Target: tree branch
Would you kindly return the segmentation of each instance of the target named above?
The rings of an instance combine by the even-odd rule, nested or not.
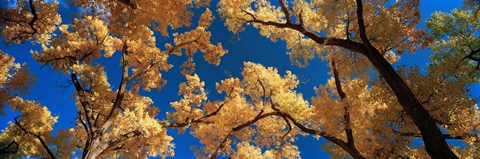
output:
[[[210,155],[210,159],[215,159],[218,155],[220,153],[220,149],[221,149],[223,148],[225,144],[231,136],[233,134],[229,133],[221,142],[220,144],[212,155],[211,157]]]
[[[199,123],[212,124],[213,122],[203,120],[205,119],[215,115],[217,115],[227,102],[227,100],[225,100],[216,110],[211,113],[207,114],[204,115],[190,120],[188,119],[184,122],[178,122],[180,123],[165,121],[159,121],[158,123],[163,126],[166,127],[183,127],[188,126],[192,123]],[[232,87],[228,96],[229,97],[231,97],[234,87]]]
[[[17,34],[15,34],[13,38],[7,42],[7,45],[9,45],[15,42],[22,43],[23,43],[22,38],[29,38],[33,37],[34,34],[38,33],[38,30],[34,27],[35,22],[39,20],[39,16],[38,15],[35,7],[33,4],[33,0],[29,0],[29,3],[28,1],[30,11],[33,17],[32,19],[28,21],[21,19],[23,20],[10,19],[11,15],[8,15],[2,14],[0,18],[1,21],[0,22],[8,22],[15,23],[18,25],[23,25],[28,24],[28,27],[32,30],[31,32],[25,31],[23,31]],[[1,9],[0,8],[0,12],[6,12]]]
[[[124,4],[132,8],[133,9],[137,9],[137,5],[132,2],[132,0],[118,0],[119,2]]]
[[[126,88],[127,81],[125,80],[127,76],[128,78],[128,64],[125,58],[126,58],[127,51],[128,47],[125,42],[122,49],[122,75],[117,94],[111,109],[110,110],[109,115],[105,118],[105,122],[92,134],[92,139],[90,143],[90,145],[85,145],[85,149],[89,150],[88,151],[84,151],[83,154],[83,158],[87,158],[96,157],[104,151],[108,146],[108,144],[101,141],[102,136],[108,129],[113,123],[113,119],[119,114],[119,110],[123,101],[124,97],[124,91]]]
[[[290,16],[291,16],[286,5],[284,0],[278,0],[280,4],[282,10],[285,15],[287,22],[285,23],[289,24],[293,23],[291,22],[291,18]]]
[[[142,132],[138,130],[133,130],[135,131],[132,131],[122,135],[115,139],[111,140],[110,139],[109,146],[105,149],[109,149],[111,148],[117,144],[124,141],[129,139],[135,137],[142,135]]]
[[[265,87],[259,78],[258,80],[257,78],[258,83],[261,85],[263,92],[263,98],[262,102],[263,106],[265,106],[266,96],[266,91]]]
[[[160,59],[158,60],[151,63],[151,64],[144,68],[134,72],[129,76],[125,78],[125,82],[128,82],[140,75],[146,72],[161,62],[162,62],[162,59]],[[169,55],[173,53],[174,52],[178,51],[180,49],[184,46],[192,43],[197,42],[197,40],[203,35],[199,35],[196,39],[179,44],[168,50],[167,51],[165,54]]]
[[[34,31],[29,34],[34,34],[38,32],[38,30],[34,28],[34,24],[36,20],[37,21],[39,19],[37,13],[36,14],[36,9],[33,4],[33,0],[29,0],[30,9],[33,16],[32,20],[29,23],[30,28]]]
[[[49,148],[46,143],[43,139],[39,134],[36,134],[27,130],[27,129],[22,126],[21,125],[18,121],[18,118],[21,116],[18,116],[14,118],[15,123],[20,129],[28,134],[32,135],[33,136],[38,139],[43,147],[47,152],[50,158],[54,159],[56,158],[55,156]]]
[[[333,143],[339,146],[352,156],[353,158],[358,159],[363,159],[366,157],[363,157],[361,153],[355,148],[348,145],[348,143],[347,143],[342,140],[335,137],[329,135],[321,131],[320,131],[305,127],[290,115],[282,112],[277,112],[279,116],[284,116],[290,120],[296,126],[302,131],[309,134],[318,135],[323,137]]]
[[[128,53],[128,47],[126,43],[127,42],[125,42],[122,49],[122,74],[121,79],[117,93],[114,103],[110,112],[105,121],[109,121],[114,115],[117,111],[116,110],[120,108],[123,101],[124,95],[124,91],[126,88],[126,84],[129,82],[127,81],[128,75],[128,62],[126,61],[126,57]],[[107,126],[108,128],[110,124],[104,124],[105,127],[106,128],[101,130],[106,130]]]
[[[271,107],[275,112],[275,113],[270,115],[275,115],[280,116],[280,117],[289,119],[296,126],[302,131],[310,134],[322,136],[333,143],[339,146],[352,156],[353,158],[358,159],[363,159],[366,157],[363,157],[361,153],[353,146],[352,146],[344,141],[335,137],[329,135],[321,131],[320,131],[313,129],[308,128],[304,126],[290,115],[284,112],[277,108],[276,107],[276,103],[273,102],[272,95],[272,91],[270,91],[270,97]]]
[[[330,37],[323,37],[307,29],[301,25],[294,24],[282,23],[270,21],[263,21],[256,18],[253,14],[246,11],[242,11],[246,14],[252,17],[252,19],[250,20],[246,20],[246,23],[255,23],[259,24],[272,26],[283,29],[290,29],[295,30],[302,33],[304,35],[315,41],[316,43],[329,46],[335,46],[342,47],[349,50],[363,54],[365,53],[365,46],[360,43],[345,39],[341,39]]]
[[[425,148],[430,157],[437,159],[451,158],[455,159],[459,158],[453,152],[443,138],[442,133],[435,122],[433,118],[414,95],[409,87],[398,74],[388,61],[382,55],[379,50],[372,46],[367,37],[363,15],[363,7],[362,0],[356,0],[357,8],[357,20],[359,28],[359,33],[364,45],[363,50],[364,54],[378,71],[388,84],[393,91],[398,101],[412,119],[420,131],[425,144]]]
[[[479,69],[480,62],[480,58],[479,57],[475,57],[476,54],[480,53],[480,49],[475,49],[477,50],[471,50],[471,52],[469,54],[462,58],[462,60],[464,60],[468,58],[469,59],[477,62],[477,69]]]
[[[427,151],[432,158],[458,158],[451,150],[443,138],[440,130],[437,126],[434,119],[418,100],[407,85],[388,61],[383,56],[380,51],[371,45],[367,38],[363,18],[363,8],[361,0],[357,0],[357,10],[358,22],[360,29],[361,38],[363,43],[347,40],[335,38],[327,38],[308,30],[304,26],[268,21],[263,21],[258,19],[251,13],[244,11],[247,15],[251,16],[251,20],[245,20],[246,23],[253,23],[272,26],[279,28],[286,28],[295,30],[299,32],[313,40],[318,44],[330,46],[335,46],[355,52],[359,53],[367,57],[370,62],[385,80],[394,93],[399,103],[413,120],[415,124],[420,130],[423,139],[425,143],[425,147]]]
[[[17,152],[19,148],[19,146],[17,142],[15,141],[11,141],[5,148],[1,148],[0,150],[0,154],[13,154],[17,153]],[[13,148],[15,148],[14,150],[10,150],[10,148],[14,147],[12,146],[16,146]]]
[[[417,133],[405,132],[401,132],[395,131],[393,132],[397,133],[402,136],[409,137],[422,137],[421,134],[422,133]],[[460,140],[464,140],[464,138],[460,136],[458,136],[454,137],[449,134],[444,134],[442,135],[443,139],[451,139]]]
[[[349,109],[350,106],[346,100],[346,95],[342,88],[342,87],[338,71],[334,60],[332,60],[331,65],[332,63],[332,67],[334,74],[334,78],[337,91],[340,97],[344,104],[344,113],[345,127],[345,131],[347,138],[347,144],[353,148],[355,148],[354,140],[353,136],[353,132],[350,123],[351,125]]]
[[[209,114],[203,116],[195,120],[198,120],[210,117],[214,115],[218,114],[218,112],[222,109],[225,104],[226,104],[227,100],[225,101],[213,112]],[[231,97],[232,92],[233,94],[234,87],[232,87],[228,96],[226,97]]]
[[[368,39],[366,34],[366,30],[364,21],[363,16],[363,7],[362,0],[356,0],[357,10],[356,12],[357,16],[357,20],[359,29],[359,33],[360,37],[361,38],[363,43],[367,48],[367,49],[371,49],[369,48],[372,47]]]
[[[88,131],[89,134],[93,134],[94,130],[95,131],[93,126],[92,128],[91,114],[92,114],[90,104],[86,101],[83,99],[86,98],[84,89],[82,87],[79,81],[76,73],[71,73],[71,78],[75,88],[79,96],[79,100],[83,109],[85,116],[87,127],[86,127]]]

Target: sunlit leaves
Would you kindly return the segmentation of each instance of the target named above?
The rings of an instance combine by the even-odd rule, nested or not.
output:
[[[61,34],[60,36],[52,40],[52,42],[44,45],[42,45],[42,53],[35,52],[34,57],[39,61],[45,64],[50,64],[55,71],[68,72],[71,66],[79,61],[89,63],[92,61],[92,57],[101,58],[101,51],[104,51],[104,56],[108,57],[112,56],[113,52],[121,49],[121,41],[117,38],[110,36],[109,31],[104,23],[97,17],[88,16],[80,20],[76,19],[71,25],[63,25],[59,27]]]
[[[246,25],[252,25],[259,29],[260,34],[270,39],[274,42],[279,39],[287,42],[287,49],[290,50],[289,54],[293,63],[300,66],[304,66],[308,64],[308,60],[313,58],[317,54],[322,57],[329,48],[324,48],[317,44],[307,37],[306,32],[312,33],[329,38],[344,39],[356,41],[360,41],[358,30],[355,1],[337,1],[333,0],[321,1],[306,1],[302,0],[288,1],[281,1],[285,6],[285,10],[275,1],[259,1],[241,0],[229,1],[231,0],[219,1],[219,12],[229,30],[236,34],[242,31]],[[393,4],[388,5],[383,2],[372,1],[364,3],[364,9],[363,16],[366,20],[366,31],[371,43],[383,53],[391,51],[402,54],[404,51],[415,52],[418,46],[425,47],[424,39],[427,34],[422,30],[418,30],[413,27],[419,23],[420,15],[417,1],[398,1]]]
[[[42,106],[38,103],[21,99],[17,97],[10,100],[9,105],[11,105],[14,110],[18,110],[23,114],[18,118],[17,116],[15,123],[9,123],[9,128],[2,130],[2,134],[0,134],[0,140],[11,139],[21,145],[19,149],[19,153],[25,155],[30,155],[38,157],[43,156],[48,156],[39,139],[39,137],[43,138],[44,140],[49,138],[53,129],[53,125],[57,120],[58,117],[55,117],[51,115],[49,110],[44,106]]]
[[[215,45],[210,42],[211,33],[207,30],[214,18],[209,8],[201,15],[197,26],[190,31],[185,31],[180,34],[173,34],[173,44],[162,44],[164,48],[158,47],[156,31],[165,37],[171,36],[167,30],[190,25],[194,7],[209,6],[209,0],[191,0],[160,2],[148,0],[136,1],[123,0],[113,1],[101,1],[79,0],[71,3],[84,8],[81,17],[77,17],[71,24],[58,27],[59,35],[50,40],[60,20],[56,10],[58,3],[47,4],[43,1],[27,1],[34,4],[28,4],[24,1],[18,1],[17,6],[2,14],[0,23],[6,32],[1,33],[5,39],[18,43],[35,38],[42,48],[42,51],[32,51],[35,59],[56,71],[69,75],[69,80],[75,89],[74,96],[78,114],[75,128],[60,131],[54,138],[42,130],[42,126],[52,126],[53,123],[25,127],[21,132],[31,135],[41,142],[46,140],[46,144],[32,146],[38,152],[24,152],[25,156],[31,154],[40,157],[54,157],[69,158],[80,153],[87,158],[111,157],[143,158],[149,156],[174,156],[172,138],[167,135],[165,125],[155,117],[160,111],[153,104],[151,99],[137,93],[141,90],[161,89],[167,82],[162,78],[162,74],[174,66],[166,62],[171,54],[181,55],[185,54],[190,58],[185,63],[183,73],[194,88],[181,87],[180,93],[184,94],[187,101],[200,106],[207,98],[198,77],[189,75],[194,71],[193,55],[198,51],[202,52],[206,61],[212,64],[219,65],[221,57],[228,52],[219,43]],[[26,67],[13,63],[13,58],[1,56],[6,65],[2,66],[2,88],[10,91],[2,94],[2,104],[12,97],[7,93],[24,91],[31,77],[27,73]],[[121,56],[119,63],[122,70],[118,87],[112,86],[107,78],[104,64],[93,59],[110,58],[116,59]],[[13,135],[9,133],[3,133],[2,141],[13,140],[23,148],[32,148],[16,138],[12,139]],[[22,111],[21,125],[35,117],[41,118]],[[10,15],[16,10],[20,11],[18,17]],[[58,154],[48,153],[56,150]],[[10,17],[20,21],[11,21]],[[38,111],[37,115],[46,114]],[[196,115],[202,115],[199,110]],[[15,33],[19,37],[12,37]],[[31,106],[24,109],[35,107]]]
[[[176,111],[169,114],[169,119],[173,122],[177,122],[191,124],[192,135],[199,138],[203,145],[196,154],[201,159],[203,155],[225,155],[235,157],[287,158],[298,157],[298,149],[294,146],[289,144],[295,140],[294,136],[299,133],[298,130],[292,130],[291,121],[285,118],[278,116],[278,113],[285,113],[289,114],[296,119],[302,121],[310,117],[311,114],[308,102],[303,99],[302,95],[293,90],[299,83],[295,75],[288,71],[283,77],[278,72],[274,67],[265,67],[261,65],[250,62],[245,62],[242,74],[243,79],[235,78],[228,78],[215,85],[218,93],[225,93],[225,99],[220,101],[207,101],[203,87],[204,83],[200,81],[197,75],[191,76],[187,75],[187,82],[180,84],[180,95],[184,95],[182,99],[170,104]],[[261,148],[271,149],[262,154]],[[230,145],[238,143],[237,150]],[[252,147],[249,143],[253,143],[259,147]]]
[[[143,97],[136,94],[132,94],[128,93],[125,98],[129,100],[125,104],[125,110],[122,115],[115,119],[116,123],[117,123],[104,137],[111,139],[104,142],[109,142],[108,147],[103,153],[102,157],[113,157],[111,158],[124,157],[143,158],[149,156],[156,156],[165,157],[174,155],[173,148],[172,138],[166,134],[166,128],[159,124],[157,119],[155,119],[159,109],[151,105],[153,103],[151,99],[147,97]]]
[[[195,29],[181,34],[173,33],[174,39],[174,43],[178,48],[177,50],[173,50],[172,54],[179,56],[183,55],[182,54],[182,50],[188,58],[181,67],[182,67],[182,74],[192,74],[195,70],[195,64],[193,60],[193,57],[197,50],[205,54],[203,56],[208,63],[218,65],[220,64],[220,58],[229,51],[224,50],[221,43],[216,44],[218,45],[211,44],[210,40],[211,36],[211,32],[205,30],[210,26],[213,19],[212,13],[208,8],[206,10],[201,16],[198,22],[199,24]],[[170,44],[166,44],[166,49],[174,49]]]
[[[51,133],[56,120],[43,105],[14,96],[25,94],[33,79],[24,65],[16,64],[13,57],[0,53],[0,100],[2,108],[7,104],[21,113],[0,136],[0,141],[18,143],[22,155],[37,157],[53,157],[48,151],[56,152],[53,156],[60,158],[84,157],[91,158],[137,158],[174,156],[173,138],[167,135],[167,127],[178,127],[180,134],[188,130],[202,145],[195,149],[198,158],[223,156],[233,158],[299,158],[300,151],[294,144],[299,134],[323,137],[337,145],[327,144],[324,148],[335,157],[347,157],[346,145],[366,158],[394,158],[411,157],[426,158],[427,154],[422,146],[417,146],[415,141],[420,135],[418,130],[385,82],[386,76],[378,76],[366,57],[360,55],[367,52],[360,34],[355,1],[319,0],[268,1],[264,0],[221,0],[217,6],[226,27],[236,35],[251,25],[272,41],[285,41],[288,56],[295,65],[304,66],[316,56],[331,62],[330,66],[340,77],[330,79],[324,84],[315,89],[316,95],[309,102],[296,89],[300,82],[292,72],[280,73],[276,68],[245,61],[241,77],[229,77],[215,84],[216,91],[225,98],[213,98],[202,79],[195,73],[196,65],[194,58],[199,52],[208,63],[218,65],[227,52],[220,43],[214,44],[209,30],[215,15],[211,10],[201,8],[209,5],[210,0],[78,0],[71,3],[82,8],[81,13],[72,23],[61,25],[56,2],[18,0],[15,8],[2,8],[0,23],[3,38],[10,44],[31,41],[40,45],[42,50],[32,50],[35,59],[54,70],[65,74],[74,89],[72,108],[76,112],[75,127]],[[450,138],[462,139],[466,146],[461,148],[452,146],[453,151],[463,158],[478,156],[478,133],[480,125],[477,101],[469,96],[468,86],[479,82],[478,69],[478,18],[470,11],[454,10],[451,14],[435,13],[427,23],[432,35],[426,39],[426,32],[417,28],[420,18],[417,1],[394,1],[375,0],[362,2],[367,39],[388,63],[398,62],[403,51],[413,52],[433,40],[431,47],[435,52],[427,69],[401,67],[396,70],[422,105]],[[165,73],[175,67],[169,61],[172,55],[188,57],[180,67],[186,79],[178,88],[179,100],[169,103],[173,110],[167,114],[167,120],[158,119],[157,115],[160,111],[144,93],[153,89],[159,90],[166,84]],[[339,47],[329,42],[348,43],[348,47]],[[121,71],[107,74],[113,66]],[[199,18],[198,23],[190,21]]]
[[[14,62],[15,59],[11,56],[5,53],[0,50],[0,115],[5,115],[3,108],[5,107],[9,100],[13,98],[17,95],[22,95],[28,92],[28,87],[32,86],[35,79],[31,74],[26,66]]]
[[[52,35],[56,28],[61,22],[60,16],[57,12],[58,6],[58,2],[48,3],[44,0],[17,0],[15,8],[6,8],[2,7],[0,10],[0,28],[2,28],[2,37],[9,43],[22,43],[27,40],[31,40],[33,39],[41,44],[48,43]]]

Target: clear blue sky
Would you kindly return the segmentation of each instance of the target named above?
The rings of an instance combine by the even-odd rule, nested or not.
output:
[[[215,90],[215,83],[230,76],[239,77],[244,60],[260,63],[266,66],[275,66],[281,74],[290,69],[303,83],[297,88],[297,92],[302,92],[306,100],[314,95],[313,87],[324,84],[329,77],[326,73],[330,70],[325,63],[316,58],[310,61],[310,65],[304,69],[291,65],[289,58],[286,54],[285,43],[281,41],[274,43],[258,34],[258,30],[248,26],[245,31],[239,34],[239,39],[233,37],[215,12],[216,18],[209,30],[212,32],[212,39],[213,43],[222,42],[223,47],[230,52],[223,57],[220,66],[208,65],[202,58],[200,53],[195,56],[195,61],[197,65],[196,72],[206,84],[206,88],[210,91],[209,100],[223,99]],[[63,129],[73,127],[76,115],[76,110],[72,96],[73,86],[67,84],[68,75],[57,73],[45,66],[42,70],[40,64],[31,58],[30,50],[39,50],[41,49],[28,43],[21,45],[1,46],[2,50],[16,57],[17,62],[26,63],[33,73],[38,79],[35,86],[31,88],[29,94],[21,96],[25,99],[38,101],[47,106],[53,115],[59,115],[59,121],[54,127]],[[180,98],[177,94],[179,83],[184,81],[184,77],[180,73],[180,66],[187,57],[173,57],[169,58],[169,63],[175,65],[173,69],[162,75],[169,82],[161,91],[141,92],[146,96],[148,96],[154,100],[154,105],[162,109],[158,118],[164,118],[166,112],[171,110],[169,103]],[[175,149],[175,158],[194,158],[193,152],[190,150],[190,146],[200,146],[197,140],[187,133],[179,136],[175,130],[170,128],[167,133],[174,137]],[[296,142],[300,149],[302,158],[324,158],[329,156],[319,146],[326,141],[323,139],[317,140],[310,136],[301,138]],[[441,0],[439,1],[421,1],[422,22],[435,10],[447,12],[462,5],[460,0]],[[96,62],[106,65],[106,70],[109,82],[114,86],[118,85],[121,71],[118,64],[119,54],[111,58],[98,60]],[[428,61],[429,49],[412,54],[405,54],[397,65],[418,65],[422,68],[426,68]],[[60,1],[60,10],[64,24],[72,21],[71,15],[76,9],[67,6],[65,2]],[[6,108],[7,116],[0,116],[0,129],[4,129],[9,121],[20,114],[16,112],[12,112],[10,108]],[[172,39],[157,36],[158,46],[162,46],[166,41],[171,43]],[[474,96],[480,95],[480,87],[477,85],[471,89]],[[218,1],[214,0],[209,8],[214,12]],[[195,11],[198,15],[205,9],[196,9]],[[184,28],[176,32],[181,32],[189,28]],[[0,4],[7,5],[2,0]],[[418,27],[424,28],[424,24]]]

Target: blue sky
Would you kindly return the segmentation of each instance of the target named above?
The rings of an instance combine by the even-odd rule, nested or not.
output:
[[[244,61],[250,61],[276,67],[282,75],[286,70],[291,70],[303,82],[296,90],[303,93],[305,99],[310,99],[314,94],[313,87],[324,84],[329,77],[327,74],[330,70],[325,63],[318,58],[311,60],[309,66],[305,68],[300,68],[292,65],[286,52],[285,43],[281,41],[274,43],[258,34],[258,30],[248,26],[245,31],[239,34],[238,38],[233,36],[223,24],[219,16],[215,13],[216,18],[209,30],[212,32],[212,39],[213,43],[221,42],[223,47],[230,52],[224,56],[219,66],[207,64],[199,53],[195,55],[196,72],[206,85],[206,89],[209,90],[209,100],[223,99],[223,95],[219,95],[215,90],[215,83],[232,76],[239,77]],[[42,70],[40,64],[31,58],[30,50],[39,50],[41,49],[28,43],[22,45],[0,46],[3,51],[15,57],[17,62],[26,64],[37,78],[36,85],[30,89],[30,93],[21,97],[30,100],[39,101],[48,107],[53,115],[59,115],[59,121],[54,127],[65,129],[73,126],[76,117],[74,101],[72,99],[73,86],[68,84],[68,75],[57,73],[45,66]],[[167,111],[171,111],[169,103],[181,98],[177,95],[179,83],[185,80],[181,75],[179,67],[187,57],[180,57],[172,56],[168,62],[174,65],[173,69],[162,75],[169,83],[159,91],[141,92],[154,100],[154,105],[162,109],[158,117],[162,119]],[[175,149],[175,158],[195,158],[189,146],[199,146],[198,140],[188,134],[177,135],[177,130],[169,129],[168,134],[174,137]],[[312,137],[300,137],[297,142],[303,158],[324,158],[330,156],[321,149],[320,145],[326,141],[322,139],[318,140]],[[461,6],[462,1],[421,1],[422,22],[434,11],[448,12]],[[118,85],[121,72],[118,63],[120,54],[115,54],[112,58],[95,61],[105,65],[108,79],[112,86]],[[427,67],[430,50],[424,50],[413,54],[403,54],[400,62],[394,65],[417,65],[422,68]],[[68,7],[64,1],[59,1],[63,23],[69,24],[72,20],[70,13],[78,9]],[[12,112],[10,108],[6,108],[7,116],[0,116],[0,129],[4,129],[7,125],[7,121],[11,121],[14,117],[19,115],[18,112]],[[172,39],[157,36],[157,44],[162,47],[165,42],[171,42]],[[470,89],[473,96],[480,96],[480,88],[477,84]],[[215,11],[217,1],[213,0],[210,10]],[[195,11],[198,15],[205,9],[196,9]],[[183,28],[176,31],[181,33],[189,28]],[[418,27],[425,27],[423,23]],[[5,5],[5,1],[0,4]]]

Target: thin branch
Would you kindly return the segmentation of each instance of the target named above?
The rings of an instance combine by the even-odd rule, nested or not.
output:
[[[125,78],[125,82],[128,82],[140,75],[146,72],[161,62],[162,62],[163,59],[159,59],[159,60],[152,62],[151,64],[144,68],[137,71],[136,71],[129,76]],[[180,49],[184,46],[192,43],[197,42],[197,40],[204,34],[200,35],[196,39],[182,43],[173,47],[174,48],[169,49],[165,54],[169,55],[173,53],[174,52],[178,51]]]
[[[360,43],[349,40],[336,38],[332,37],[323,37],[307,29],[301,25],[297,24],[279,23],[280,22],[269,21],[265,21],[257,19],[253,14],[247,11],[242,11],[253,19],[248,20],[245,20],[246,23],[255,23],[265,25],[273,26],[279,28],[287,29],[292,29],[302,33],[304,35],[315,41],[316,43],[325,45],[330,46],[335,46],[342,47],[349,50],[363,54],[365,54],[366,49],[365,46]]]
[[[287,22],[285,23],[289,24],[293,23],[291,22],[291,18],[290,16],[291,16],[286,5],[284,0],[278,0],[280,4],[282,10],[285,15]]]
[[[189,122],[175,123],[170,122],[166,121],[159,121],[158,123],[164,127],[179,127],[177,128],[182,127],[184,127],[189,125],[190,124]]]
[[[17,153],[17,152],[19,148],[19,146],[17,142],[15,141],[11,141],[5,148],[1,148],[0,150],[0,154],[13,154]],[[12,147],[16,148],[13,150],[11,150]]]
[[[117,138],[114,139],[109,142],[109,146],[105,149],[109,149],[112,148],[117,144],[126,140],[130,139],[134,137],[141,136],[142,134],[143,133],[139,130],[135,130],[130,132],[129,132],[125,134],[121,135]],[[103,152],[105,152],[104,150]]]
[[[305,28],[305,25],[303,19],[303,8],[298,15],[299,23],[299,25],[303,28]]]
[[[211,157],[210,155],[210,159],[215,159],[218,155],[220,153],[220,149],[222,149],[225,145],[225,144],[231,136],[233,134],[229,133],[222,141],[215,151],[212,155]]]
[[[100,116],[102,114],[100,113],[99,112],[95,118],[94,125],[92,126],[96,127]]]
[[[81,115],[79,115],[78,119],[81,124],[84,128],[87,134],[87,139],[85,141],[85,146],[83,148],[83,152],[88,152],[90,148],[91,140],[92,142],[93,136],[94,134],[89,131],[90,130],[86,124],[81,117]],[[85,158],[86,153],[82,153],[82,158]],[[78,148],[81,149],[81,147]]]
[[[261,85],[263,92],[263,101],[262,102],[263,106],[265,106],[266,96],[266,91],[265,87],[261,81],[259,80],[261,79],[257,79],[258,83]]]
[[[432,91],[425,100],[421,102],[422,105],[425,104],[429,103],[432,97],[436,94],[435,91],[439,87],[450,77],[454,76],[456,75],[454,75],[457,70],[458,69],[460,68],[462,61],[466,59],[468,57],[466,56],[459,61],[457,63],[453,69],[451,70],[445,70],[444,74],[445,73],[449,75],[447,75],[443,76],[438,85],[432,89],[431,89]],[[472,53],[473,51],[468,55],[472,55],[476,54],[477,53]],[[480,51],[480,49],[478,50],[476,50],[477,52]],[[480,64],[480,61],[479,62]]]
[[[21,116],[18,116],[14,118],[15,123],[20,129],[28,134],[32,135],[33,136],[38,139],[43,147],[47,152],[49,156],[49,157],[53,159],[56,158],[55,156],[49,148],[46,143],[40,135],[29,131],[21,125],[18,121],[18,118]]]
[[[67,62],[71,62],[76,60],[76,58],[72,56],[66,55],[68,56],[58,57],[57,57],[43,61],[45,62],[45,65],[42,66],[42,67],[56,61],[60,60],[64,60],[66,59],[70,60]]]
[[[32,20],[29,23],[30,28],[34,31],[29,34],[34,34],[38,32],[38,30],[34,28],[34,24],[36,20],[37,21],[39,19],[37,13],[36,14],[36,9],[33,4],[33,0],[29,0],[30,9],[33,16]]]
[[[227,100],[223,102],[215,111],[211,113],[206,115],[199,118],[198,119],[198,120],[201,119],[210,117],[214,115],[218,114],[218,112],[222,109],[225,104],[226,104]],[[231,95],[233,92],[234,87],[232,87],[228,96],[226,97],[231,97]]]
[[[347,17],[346,24],[347,22],[346,27],[346,39],[349,40],[350,40],[350,35],[349,30],[351,19],[350,20],[351,16],[350,18],[351,14],[350,16],[350,10],[347,14]]]
[[[79,114],[78,119],[79,121],[84,128],[84,129],[88,136],[88,138],[90,138],[90,134],[91,135],[89,131],[89,129],[85,122],[83,121],[82,116],[80,112],[77,113]]]
[[[468,58],[468,59],[473,60],[480,63],[480,58],[476,57],[473,56],[479,53],[480,53],[480,49],[475,49],[477,50],[471,50],[471,52],[469,54],[462,58],[462,60],[464,60]]]
[[[121,79],[117,93],[114,103],[111,109],[109,114],[105,120],[105,121],[109,121],[116,113],[117,108],[120,108],[124,97],[124,91],[126,88],[128,73],[128,64],[126,58],[126,57],[128,53],[128,47],[126,43],[127,42],[125,42],[122,49],[122,74]],[[106,130],[107,126],[108,128],[110,124],[104,124],[102,130]]]
[[[76,73],[71,73],[71,78],[75,88],[80,98],[79,99],[84,112],[87,126],[88,133],[93,135],[94,129],[92,126],[91,115],[92,112],[91,111],[90,104],[86,101],[83,99],[86,98],[84,89],[82,87],[79,81]]]
[[[347,144],[352,147],[354,148],[355,146],[354,142],[353,133],[351,126],[351,122],[349,110],[350,105],[349,104],[346,100],[346,93],[343,91],[339,75],[335,62],[335,60],[332,60],[331,65],[332,63],[332,68],[334,73],[334,77],[336,88],[341,100],[342,100],[345,105],[344,106],[344,113],[345,127],[345,131],[347,138]]]
[[[227,102],[229,100],[225,100],[216,110],[208,114],[198,117],[194,119],[189,119],[187,118],[185,122],[175,123],[177,122],[161,121],[157,122],[164,127],[184,127],[188,126],[192,123],[199,123],[212,124],[213,122],[203,120],[205,119],[215,115],[217,115]],[[234,87],[232,87],[228,96],[229,97],[231,97],[231,95],[233,92]]]
[[[269,112],[271,113],[262,114],[263,112],[260,112],[259,115],[258,115],[253,119],[244,123],[233,128],[232,131],[236,132],[243,129],[243,128],[247,127],[251,125],[259,120],[260,120],[267,117],[278,114],[277,112]],[[260,115],[261,113],[262,115]]]
[[[286,136],[291,132],[293,128],[291,124],[287,118],[286,116],[282,116],[282,117],[286,123],[288,127],[288,131],[283,135],[282,140],[285,141]]]
[[[362,155],[356,148],[351,146],[346,142],[333,136],[328,135],[324,132],[309,128],[308,128],[304,126],[294,118],[290,115],[284,112],[277,108],[275,103],[273,103],[273,98],[269,98],[272,104],[271,108],[278,114],[274,114],[272,115],[277,115],[281,117],[283,116],[289,119],[296,126],[302,131],[310,134],[322,136],[331,142],[339,146],[352,156],[353,158],[358,159],[363,159],[366,158],[362,156]],[[272,92],[270,92],[270,97],[272,94]]]
[[[403,132],[401,132],[395,131],[395,133],[397,133],[401,135],[401,136],[410,137],[422,137],[420,133]],[[454,137],[449,134],[444,134],[442,135],[443,139],[449,139],[460,140],[464,140],[464,138],[460,136],[458,136]]]
[[[24,20],[22,20],[10,19],[9,15],[2,15],[2,17],[0,17],[0,20],[7,22],[15,23],[19,25],[24,25],[28,23],[28,27],[32,30],[31,32],[25,31],[19,33],[15,35],[14,36],[14,37],[7,41],[6,45],[9,45],[16,42],[20,43],[24,43],[23,42],[22,38],[29,38],[33,37],[34,34],[38,33],[38,30],[34,27],[35,21],[36,23],[39,19],[35,6],[33,4],[33,0],[29,0],[29,8],[31,13],[33,17],[30,21]],[[3,10],[0,10],[0,12],[3,12]]]

